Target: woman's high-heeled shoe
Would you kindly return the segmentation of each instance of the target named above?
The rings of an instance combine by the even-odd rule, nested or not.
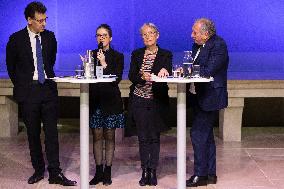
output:
[[[95,175],[91,181],[88,183],[91,185],[95,185],[99,183],[99,182],[103,182],[103,165],[96,165],[96,171]]]
[[[140,186],[145,186],[149,184],[149,172],[147,168],[143,168],[142,171],[142,175],[140,180],[139,183]]]
[[[104,169],[103,178],[103,185],[111,185],[112,184],[111,175],[111,166],[107,166],[107,164]]]
[[[150,169],[149,174],[149,185],[152,186],[156,186],[157,184],[157,182],[156,169]]]

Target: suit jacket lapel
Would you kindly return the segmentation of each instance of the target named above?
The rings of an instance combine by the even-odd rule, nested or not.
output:
[[[139,67],[140,69],[143,63],[144,56],[146,48],[143,48],[140,52],[138,56],[138,60],[137,60],[139,64]]]
[[[199,65],[206,64],[208,59],[210,50],[213,46],[214,45],[213,40],[214,40],[214,36],[213,36],[206,42],[204,47],[201,46],[200,52],[198,58],[197,57],[198,61],[197,59]]]
[[[158,71],[157,70],[157,68],[158,70],[161,63],[161,59],[163,58],[160,58],[164,55],[161,53],[159,46],[158,49],[158,50],[154,63],[153,62],[152,72]]]
[[[27,28],[24,28],[23,31],[23,42],[24,48],[28,55],[28,58],[30,59],[29,63],[30,61],[34,67],[34,62],[32,49],[29,35]]]
[[[45,62],[46,58],[44,57],[47,57],[47,46],[48,42],[47,39],[48,41],[46,34],[45,36],[45,32],[42,32],[41,35],[41,40],[42,50],[43,62],[45,66],[46,60]]]
[[[207,57],[208,53],[208,50],[206,46],[205,47],[201,46],[200,48],[200,52],[198,58],[198,64],[201,65],[205,63],[207,59],[208,55]]]

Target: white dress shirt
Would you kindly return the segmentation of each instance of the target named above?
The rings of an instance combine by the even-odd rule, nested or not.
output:
[[[34,65],[35,70],[34,71],[33,80],[38,80],[38,76],[37,63],[36,48],[36,35],[40,36],[39,37],[40,42],[41,42],[41,38],[40,33],[38,34],[33,33],[29,28],[27,25],[27,29],[28,31],[31,44],[32,52],[33,53]],[[45,71],[44,70],[45,78],[47,78]]]

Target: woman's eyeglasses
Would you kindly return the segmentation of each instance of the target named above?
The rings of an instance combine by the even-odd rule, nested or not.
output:
[[[109,35],[107,34],[96,34],[96,37],[98,38],[102,37],[105,38]]]
[[[155,32],[150,32],[142,34],[141,33],[142,38],[145,38],[149,36],[152,37],[157,33]]]

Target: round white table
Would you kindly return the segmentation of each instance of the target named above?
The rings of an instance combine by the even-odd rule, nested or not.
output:
[[[72,77],[65,77],[63,78],[57,77],[53,78],[52,79],[56,82],[75,83],[79,83],[80,85],[80,188],[83,189],[89,189],[89,84],[91,83],[112,82],[116,80],[115,76],[111,78],[89,79],[79,79]]]
[[[177,189],[186,189],[186,83],[207,82],[209,82],[215,80],[211,77],[212,78],[203,78],[199,77],[191,78],[161,78],[152,75],[152,81],[159,82],[176,83],[177,85]]]

